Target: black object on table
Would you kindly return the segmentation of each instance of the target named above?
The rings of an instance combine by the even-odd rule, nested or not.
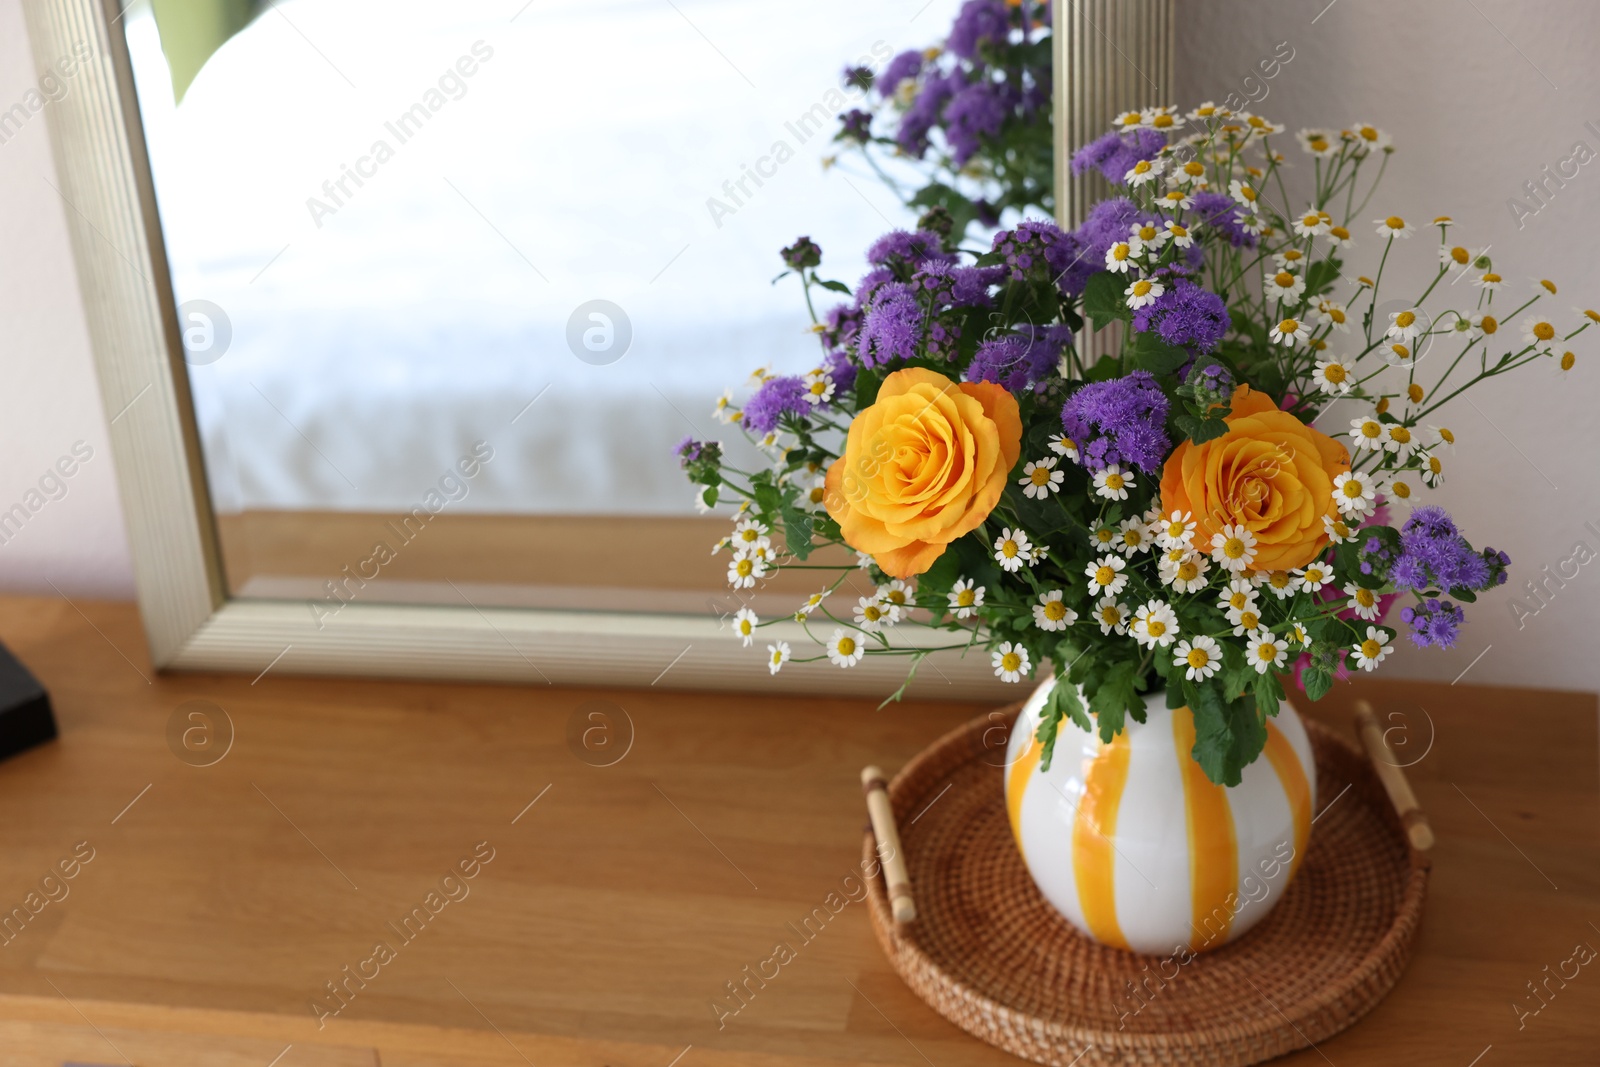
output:
[[[0,759],[8,758],[25,750],[56,738],[58,734],[48,695],[32,673],[4,647],[0,644]]]

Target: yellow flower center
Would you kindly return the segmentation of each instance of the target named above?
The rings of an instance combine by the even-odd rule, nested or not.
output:
[[[1361,644],[1361,650],[1365,659],[1376,659],[1379,655],[1382,649],[1382,645],[1375,639],[1369,638]]]
[[[1314,227],[1320,224],[1321,220],[1319,215],[1314,213],[1303,216],[1302,221],[1303,226]]]
[[[1410,311],[1404,311],[1397,314],[1394,324],[1402,328],[1410,327],[1415,321],[1416,317],[1414,313]]]
[[[1540,285],[1553,295],[1557,293],[1557,286],[1551,281],[1547,279],[1540,279]]]
[[[828,382],[820,379],[811,383],[809,387],[811,394],[819,396],[823,395],[826,391]]]
[[[1370,590],[1363,588],[1357,588],[1355,595],[1355,599],[1358,604],[1363,607],[1371,607],[1375,604],[1376,600],[1374,593]]]
[[[1291,577],[1287,571],[1273,571],[1269,576],[1269,584],[1276,589],[1283,589],[1288,587]]]
[[[1498,321],[1492,316],[1488,315],[1484,315],[1481,320],[1480,327],[1486,335],[1492,335],[1498,330]]]
[[[1408,347],[1402,343],[1396,342],[1390,346],[1391,350],[1396,357],[1402,359],[1408,358],[1410,354]]]
[[[1347,377],[1347,371],[1342,365],[1335,363],[1330,363],[1324,370],[1324,375],[1327,381],[1334,384],[1339,384],[1344,382]]]
[[[809,492],[809,499],[811,503],[816,504],[822,503],[826,495],[825,487],[821,486],[815,486]]]
[[[1001,665],[1004,671],[1009,672],[1015,672],[1019,670],[1021,665],[1021,656],[1013,651],[1002,655]]]
[[[1371,439],[1379,438],[1382,434],[1382,425],[1374,420],[1369,420],[1364,422],[1361,428],[1361,433],[1364,438]]]
[[[1541,341],[1548,341],[1554,338],[1555,330],[1551,324],[1542,321],[1534,324],[1531,331],[1536,338]]]
[[[1246,607],[1248,603],[1248,598],[1246,594],[1242,592],[1236,591],[1231,594],[1229,598],[1229,606],[1235,610],[1240,610]]]
[[[1295,278],[1291,273],[1284,271],[1280,271],[1274,277],[1274,283],[1282,288],[1288,288],[1293,286]]]
[[[1486,272],[1482,277],[1481,282],[1486,285],[1497,284],[1502,281],[1501,276],[1493,272]]]
[[[1145,628],[1148,635],[1153,638],[1158,638],[1166,633],[1167,627],[1165,623],[1159,620],[1151,618],[1146,621]]]
[[[1113,258],[1119,261],[1126,260],[1130,254],[1131,250],[1129,245],[1125,243],[1119,243],[1113,247],[1112,252]]]
[[[1346,321],[1346,314],[1343,309],[1336,307],[1331,307],[1326,310],[1326,313],[1332,322],[1336,324],[1344,324]]]
[[[1306,569],[1305,576],[1307,582],[1314,583],[1320,583],[1324,581],[1324,573],[1317,567],[1311,567]]]
[[[1420,403],[1426,393],[1421,385],[1416,383],[1408,385],[1407,392],[1408,397],[1413,404]]]
[[[1044,486],[1050,484],[1052,472],[1049,468],[1043,467],[1036,467],[1032,472],[1030,476],[1031,481],[1034,486]]]
[[[1284,335],[1294,335],[1299,329],[1299,324],[1296,319],[1290,318],[1281,321],[1278,327],[1280,333]]]
[[[1370,126],[1364,126],[1359,128],[1359,135],[1365,140],[1375,142],[1379,136],[1378,130]]]
[[[878,622],[883,616],[883,612],[875,605],[869,604],[863,608],[862,613],[864,619],[869,622]]]
[[[739,560],[736,566],[736,573],[742,577],[749,577],[753,570],[753,562],[749,559]]]
[[[1297,250],[1291,249],[1282,254],[1286,262],[1297,262],[1303,255]]]
[[[781,664],[783,657],[782,650],[774,650],[771,657],[771,661],[773,665],[777,665]]]
[[[1193,648],[1186,657],[1188,665],[1193,668],[1203,668],[1209,664],[1211,659],[1210,655],[1202,648]]]
[[[1045,617],[1053,621],[1059,621],[1065,617],[1066,609],[1064,602],[1057,600],[1047,602],[1044,606],[1044,613]]]
[[[1263,642],[1258,644],[1255,650],[1257,658],[1263,662],[1272,662],[1276,660],[1278,652],[1278,646],[1272,642]]]
[[[1142,297],[1148,294],[1152,287],[1152,283],[1146,280],[1141,280],[1132,285],[1132,295],[1138,297]]]
[[[1122,476],[1116,473],[1110,473],[1105,476],[1105,487],[1114,491],[1118,491],[1124,488],[1125,482]]]
[[[1330,231],[1331,235],[1341,240],[1348,240],[1350,236],[1349,232],[1346,228],[1339,226],[1334,226]]]
[[[1204,171],[1203,165],[1195,161],[1190,161],[1183,166],[1184,173],[1192,177],[1198,177],[1202,175]]]
[[[1342,491],[1347,498],[1353,499],[1361,497],[1364,491],[1364,484],[1355,477],[1345,482]]]
[[[1392,483],[1392,489],[1396,496],[1402,499],[1407,499],[1411,494],[1411,490],[1408,484],[1398,480]]]
[[[1168,523],[1167,530],[1168,537],[1179,538],[1183,536],[1187,530],[1187,524],[1177,521]]]
[[[1154,240],[1158,232],[1154,226],[1150,225],[1141,226],[1138,236],[1143,240],[1148,241]]]
[[[1163,114],[1155,116],[1152,120],[1152,126],[1159,129],[1164,128],[1170,128],[1173,124],[1173,117]]]
[[[1104,587],[1109,587],[1115,580],[1117,573],[1113,567],[1103,565],[1097,568],[1095,576],[1095,581],[1097,585]]]
[[[1392,230],[1399,230],[1404,228],[1405,224],[1403,218],[1396,216],[1390,216],[1385,219],[1385,226]]]
[[[1412,435],[1409,429],[1403,426],[1396,425],[1389,428],[1389,435],[1391,439],[1400,444],[1406,444],[1410,443],[1412,439]]]
[[[1188,230],[1183,226],[1174,222],[1168,222],[1168,230],[1176,237],[1188,237]]]
[[[1312,151],[1317,152],[1327,151],[1328,143],[1325,138],[1319,136],[1310,139],[1308,143]]]
[[[1198,565],[1192,561],[1186,561],[1181,564],[1176,572],[1178,580],[1185,582],[1193,581],[1198,576],[1199,570]]]
[[[1001,546],[1001,553],[1005,556],[1009,558],[1017,556],[1020,550],[1018,545],[1014,540],[1006,539]]]
[[[1336,519],[1332,525],[1332,531],[1338,538],[1346,540],[1350,537],[1350,532],[1348,526],[1341,520]]]
[[[1101,610],[1100,615],[1102,622],[1108,626],[1113,626],[1120,625],[1121,619],[1121,614],[1119,609],[1114,606],[1107,606]]]
[[[1129,529],[1123,533],[1123,543],[1129,547],[1137,547],[1143,542],[1143,535],[1136,529]]]
[[[1247,547],[1242,539],[1236,537],[1225,540],[1223,547],[1224,555],[1231,559],[1240,559],[1245,555]]]
[[[893,604],[903,606],[906,602],[906,596],[903,590],[891,590],[884,599]]]
[[[957,597],[958,606],[965,607],[969,607],[974,606],[975,598],[975,591],[968,589],[960,592]]]
[[[1590,309],[1586,309],[1583,314],[1592,321],[1600,323],[1600,312]]]
[[[1096,531],[1095,537],[1101,544],[1108,545],[1114,541],[1115,537],[1115,533],[1111,529],[1103,527]]]
[[[1439,427],[1437,432],[1442,441],[1453,445],[1456,441],[1452,431],[1444,427]]]
[[[1460,265],[1466,265],[1470,258],[1470,253],[1465,247],[1455,246],[1450,251],[1450,256],[1453,261]]]
[[[854,639],[848,636],[839,639],[836,647],[838,652],[843,656],[848,657],[853,656],[856,650],[856,643]]]
[[[1571,370],[1575,364],[1575,353],[1568,351],[1562,355],[1560,362],[1561,370],[1566,371]]]
[[[1428,467],[1431,473],[1437,475],[1442,473],[1442,462],[1436,457],[1430,456],[1428,459]]]
[[[1240,626],[1247,630],[1252,630],[1259,627],[1259,617],[1256,613],[1249,611],[1244,611],[1240,613]]]
[[[1244,200],[1253,202],[1256,198],[1256,194],[1254,190],[1247,185],[1241,185],[1240,190],[1240,195]]]
[[[1145,160],[1141,160],[1132,168],[1134,173],[1139,174],[1147,173],[1151,168],[1150,162]]]

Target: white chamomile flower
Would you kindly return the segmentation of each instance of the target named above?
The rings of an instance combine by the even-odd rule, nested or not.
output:
[[[1297,131],[1296,138],[1304,151],[1316,158],[1327,158],[1337,153],[1339,145],[1338,138],[1328,130],[1309,128]]]
[[[1356,450],[1382,451],[1386,437],[1384,425],[1374,414],[1352,420],[1350,433]]]
[[[735,549],[747,551],[770,546],[770,528],[756,520],[744,519],[735,524],[731,540]]]
[[[735,421],[739,412],[733,405],[733,395],[731,389],[725,389],[715,402],[713,414],[717,421],[723,423],[730,423]]]
[[[1322,392],[1337,396],[1343,395],[1349,392],[1353,386],[1354,373],[1351,367],[1337,360],[1318,360],[1315,365],[1315,369],[1312,376]]]
[[[1402,217],[1396,216],[1388,216],[1382,219],[1374,220],[1376,227],[1376,232],[1379,237],[1390,239],[1401,239],[1409,237],[1414,231],[1414,227],[1407,225]]]
[[[799,482],[801,491],[799,501],[804,511],[818,513],[825,511],[827,498],[826,474],[819,472],[814,474],[804,476]]]
[[[877,588],[876,595],[880,602],[894,611],[895,615],[894,621],[898,622],[914,605],[914,590],[905,580],[895,579]]]
[[[1332,247],[1349,247],[1355,244],[1347,228],[1339,225],[1330,226],[1329,231],[1325,238]]]
[[[1228,195],[1248,210],[1255,211],[1259,198],[1259,193],[1248,183],[1234,178],[1229,184]]]
[[[1385,332],[1386,336],[1400,341],[1409,343],[1426,332],[1427,324],[1422,320],[1418,309],[1412,308],[1389,314],[1390,324]]]
[[[1184,126],[1184,117],[1177,113],[1176,107],[1166,106],[1164,107],[1152,107],[1144,109],[1141,114],[1141,123],[1144,127],[1170,133]]]
[[[865,653],[864,645],[849,631],[843,628],[837,628],[830,637],[828,643],[828,653],[830,661],[841,668],[852,667],[861,661]]]
[[[1426,446],[1431,452],[1444,451],[1453,451],[1456,443],[1456,438],[1453,432],[1448,427],[1429,425],[1422,436]]]
[[[1281,252],[1273,254],[1272,259],[1276,267],[1280,270],[1302,270],[1306,264],[1306,255],[1297,248],[1290,247]]]
[[[1102,634],[1107,635],[1114,632],[1120,635],[1125,633],[1130,611],[1126,605],[1118,603],[1114,596],[1106,596],[1096,603],[1093,614],[1095,621],[1099,623]]]
[[[1205,171],[1204,165],[1197,160],[1189,160],[1177,167],[1168,178],[1169,184],[1183,189],[1194,188],[1203,188],[1207,184],[1204,179]],[[1186,208],[1192,206],[1192,199],[1189,203],[1182,205]]]
[[[1024,530],[1006,527],[994,543],[994,558],[1006,572],[1013,573],[1019,570],[1023,565],[1032,561],[1032,547]]]
[[[1178,618],[1172,607],[1164,601],[1153,599],[1138,607],[1129,631],[1141,646],[1152,648],[1170,646],[1177,637],[1179,632]]]
[[[1108,271],[1115,273],[1124,273],[1129,271],[1135,259],[1139,256],[1141,249],[1138,240],[1130,240],[1112,244],[1108,249],[1105,256],[1105,264]]]
[[[1233,578],[1219,596],[1219,604],[1230,617],[1246,610],[1252,610],[1256,607],[1259,596],[1256,586],[1247,579]]]
[[[1264,291],[1267,299],[1281,301],[1288,306],[1297,306],[1306,288],[1303,278],[1287,270],[1281,270],[1267,277],[1264,283]]]
[[[1077,621],[1077,614],[1063,603],[1063,591],[1054,590],[1040,595],[1040,602],[1032,607],[1035,624],[1040,628],[1047,631],[1062,631]]]
[[[1503,287],[1504,279],[1500,274],[1492,271],[1486,271],[1473,279],[1473,284],[1483,290],[1490,292],[1497,291]]]
[[[1063,434],[1052,438],[1049,443],[1050,449],[1058,455],[1062,456],[1072,462],[1079,462],[1079,452],[1075,442]]]
[[[1303,623],[1292,623],[1285,637],[1292,643],[1298,643],[1302,648],[1311,646],[1313,639]]]
[[[1194,237],[1190,228],[1180,224],[1175,220],[1168,219],[1165,224],[1165,229],[1168,237],[1177,248],[1190,248],[1194,243]],[[1192,207],[1192,200],[1182,193],[1168,193],[1166,199],[1171,207],[1174,195],[1182,199],[1176,206],[1182,208]]]
[[[1548,352],[1553,349],[1557,336],[1557,331],[1552,323],[1538,315],[1525,317],[1521,324],[1523,344],[1531,346],[1537,352]]]
[[[1320,237],[1326,235],[1331,228],[1332,223],[1325,214],[1315,210],[1311,210],[1298,217],[1293,221],[1292,227],[1295,234],[1301,237]]]
[[[1360,618],[1366,621],[1376,621],[1381,611],[1377,594],[1372,590],[1352,583],[1345,586],[1344,593],[1349,599],[1348,607]]]
[[[1367,516],[1375,507],[1378,487],[1373,477],[1358,471],[1344,471],[1335,477],[1332,490],[1333,501],[1341,514],[1358,519]]]
[[[835,385],[831,377],[821,370],[815,370],[805,376],[803,398],[809,404],[815,406],[825,404],[833,398],[835,391]]]
[[[1119,539],[1119,532],[1117,528],[1107,523],[1101,523],[1091,528],[1088,540],[1090,548],[1098,550],[1107,550],[1117,547]]]
[[[1334,330],[1342,333],[1349,331],[1348,311],[1344,304],[1324,298],[1318,300],[1313,311],[1313,316],[1319,326],[1329,326]]]
[[[1148,524],[1142,517],[1136,516],[1123,520],[1119,526],[1115,547],[1125,556],[1131,559],[1137,553],[1149,551],[1153,543]]]
[[[1262,624],[1258,612],[1253,609],[1246,609],[1231,615],[1229,621],[1233,623],[1232,635],[1237,636],[1244,636],[1251,632],[1261,628]]]
[[[1132,224],[1130,232],[1132,237],[1139,242],[1142,248],[1150,252],[1156,252],[1167,242],[1169,235],[1165,227],[1160,225],[1153,221]]]
[[[752,588],[758,580],[765,578],[769,566],[764,557],[751,552],[737,551],[729,565],[728,574],[729,585],[736,589]]]
[[[1453,311],[1448,313],[1450,318],[1441,320],[1441,325],[1444,331],[1455,335],[1457,339],[1470,342],[1484,335],[1482,325],[1484,316],[1480,314],[1463,314]]]
[[[1191,548],[1197,524],[1193,519],[1192,515],[1189,511],[1174,510],[1168,514],[1157,536],[1158,544],[1164,549]]]
[[[958,619],[966,619],[972,617],[978,608],[982,607],[984,602],[985,587],[976,585],[973,579],[957,579],[947,597],[951,613]]]
[[[1131,110],[1119,114],[1113,121],[1112,125],[1125,132],[1136,129],[1143,124],[1144,120],[1143,112],[1139,110]]]
[[[1332,580],[1332,574],[1329,568],[1323,564],[1314,562],[1293,572],[1300,580],[1302,587],[1309,592],[1320,592],[1324,586]]]
[[[1439,457],[1431,452],[1423,452],[1418,455],[1422,465],[1420,476],[1425,485],[1431,488],[1437,488],[1443,484],[1444,478],[1443,464]]]
[[[1344,519],[1333,515],[1324,515],[1323,520],[1325,533],[1333,544],[1341,544],[1353,540],[1355,534]]]
[[[1272,343],[1285,345],[1292,348],[1309,343],[1311,331],[1306,323],[1293,317],[1288,317],[1281,320],[1273,326],[1268,336]]]
[[[1146,278],[1140,278],[1129,285],[1124,291],[1127,306],[1132,309],[1138,309],[1156,302],[1165,292],[1165,287],[1158,281]]]
[[[1195,593],[1204,588],[1208,581],[1207,576],[1210,566],[1208,560],[1200,554],[1190,552],[1174,565],[1168,565],[1165,559],[1160,569],[1161,578],[1178,593]]]
[[[1113,597],[1120,593],[1130,579],[1123,572],[1126,566],[1125,560],[1119,556],[1107,554],[1086,565],[1084,574],[1089,578],[1088,591],[1091,596],[1098,596],[1103,593]]]
[[[1391,148],[1392,142],[1390,135],[1374,126],[1363,123],[1356,123],[1351,134],[1360,154],[1364,155],[1374,151],[1385,151]]]
[[[1451,272],[1459,271],[1470,265],[1475,257],[1474,252],[1463,246],[1441,246],[1439,253],[1439,260],[1442,267]]]
[[[831,593],[832,589],[824,589],[810,595],[797,611],[796,615],[801,618],[811,615]]]
[[[873,557],[868,553],[857,550],[855,553],[857,567],[861,569],[866,570],[876,562]]]
[[[1058,460],[1054,457],[1047,457],[1024,464],[1024,475],[1017,483],[1023,487],[1025,497],[1043,499],[1059,491],[1064,478],[1064,472],[1057,469]]]
[[[1258,674],[1264,674],[1268,671],[1281,669],[1287,656],[1287,643],[1280,640],[1266,630],[1257,630],[1247,635],[1247,661]]]
[[[1280,600],[1289,599],[1297,593],[1303,584],[1300,578],[1292,572],[1283,570],[1274,570],[1265,575],[1264,587],[1268,589]]]
[[[875,596],[863,596],[858,599],[854,616],[854,620],[861,629],[868,632],[877,632],[894,624],[897,611],[886,605]]]
[[[1398,423],[1386,424],[1383,445],[1385,451],[1395,455],[1399,463],[1405,464],[1418,446],[1416,436],[1410,428]]]
[[[1096,494],[1110,500],[1128,500],[1128,490],[1137,484],[1131,472],[1125,472],[1115,463],[1094,474],[1094,485]]]
[[[1133,188],[1137,188],[1155,180],[1165,169],[1165,160],[1160,158],[1138,161],[1124,174],[1124,182]]]
[[[1392,650],[1389,644],[1390,637],[1384,630],[1370,626],[1366,629],[1366,638],[1354,646],[1355,659],[1360,670],[1373,671]]]
[[[1274,123],[1263,117],[1243,112],[1240,117],[1249,131],[1253,136],[1262,138],[1282,132],[1287,128],[1281,124]]]
[[[1235,573],[1244,572],[1256,557],[1256,536],[1244,525],[1224,525],[1221,531],[1213,535],[1211,543],[1211,556],[1221,567]]]
[[[746,607],[738,609],[733,618],[733,627],[736,635],[741,638],[743,646],[748,647],[752,644],[755,630],[758,624],[758,618],[752,610]]]
[[[1022,681],[1023,677],[1032,671],[1026,649],[1019,643],[1003,642],[992,652],[992,663],[995,675],[1008,683],[1016,683]]]
[[[1214,119],[1226,118],[1231,114],[1230,110],[1216,105],[1212,101],[1207,101],[1186,114],[1189,121],[1208,122]]]
[[[1190,640],[1180,641],[1174,649],[1174,665],[1187,668],[1184,676],[1191,681],[1203,680],[1210,677],[1220,669],[1222,662],[1222,649],[1212,637],[1202,635]]]
[[[1235,222],[1240,230],[1251,235],[1260,236],[1268,229],[1267,224],[1258,213],[1251,212],[1240,215]]]
[[[767,646],[769,672],[774,675],[778,673],[782,666],[792,658],[791,646],[786,641],[780,641]]]

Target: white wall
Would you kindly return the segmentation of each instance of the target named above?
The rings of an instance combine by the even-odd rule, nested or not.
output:
[[[1400,149],[1367,215],[1455,216],[1464,243],[1491,246],[1501,273],[1521,287],[1546,276],[1562,285],[1557,309],[1600,305],[1600,259],[1593,252],[1600,193],[1600,160],[1588,166],[1519,230],[1505,202],[1582,140],[1600,152],[1600,102],[1600,72],[1585,53],[1600,36],[1600,6],[1580,0],[1553,0],[1534,6],[1507,0],[1386,0],[1285,0],[1180,0],[1179,100],[1184,105],[1244,90],[1243,78],[1282,40],[1292,43],[1296,57],[1271,80],[1257,110],[1290,127],[1374,122],[1392,132]],[[1464,680],[1600,690],[1600,561],[1584,567],[1519,627],[1508,605],[1524,579],[1546,564],[1555,570],[1581,540],[1600,552],[1600,433],[1595,416],[1600,339],[1579,344],[1579,367],[1563,377],[1552,367],[1534,367],[1472,395],[1480,411],[1458,400],[1448,415],[1462,442],[1439,500],[1454,512],[1474,541],[1504,547],[1514,557],[1517,579],[1472,609],[1461,648],[1451,652],[1402,650],[1392,673],[1452,680],[1488,647]],[[48,591],[52,581],[69,595],[132,596],[130,565],[67,235],[41,114],[0,149],[0,375],[0,510],[22,500],[49,466],[81,439],[95,451],[93,457],[0,553],[0,590]],[[19,0],[0,0],[0,105],[9,106],[34,82]],[[1352,268],[1378,245],[1365,226]]]

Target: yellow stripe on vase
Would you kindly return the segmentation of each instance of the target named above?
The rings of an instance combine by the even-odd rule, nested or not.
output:
[[[1290,866],[1290,879],[1294,875],[1303,859],[1307,848],[1312,818],[1312,800],[1311,789],[1304,767],[1284,734],[1275,723],[1267,721],[1267,740],[1264,752],[1275,771],[1288,799],[1292,814],[1294,829],[1294,853]]]
[[[1173,725],[1176,750],[1184,791],[1191,880],[1192,926],[1195,935],[1190,947],[1195,950],[1225,942],[1231,925],[1238,884],[1238,851],[1235,828],[1226,789],[1210,781],[1191,753],[1195,743],[1195,726],[1192,712],[1186,706],[1173,711]]]
[[[1026,850],[1023,843],[1021,813],[1023,799],[1028,785],[1041,760],[1042,744],[1035,735],[1030,737],[1028,746],[1021,755],[1007,770],[1006,794],[1008,817],[1020,853],[1026,863]]]
[[[1132,756],[1128,732],[1124,731],[1108,744],[1104,742],[1084,773],[1084,792],[1077,809],[1073,832],[1073,872],[1085,922],[1094,937],[1104,943],[1123,948],[1128,947],[1117,918],[1114,871],[1116,854],[1113,845],[1119,808]]]

